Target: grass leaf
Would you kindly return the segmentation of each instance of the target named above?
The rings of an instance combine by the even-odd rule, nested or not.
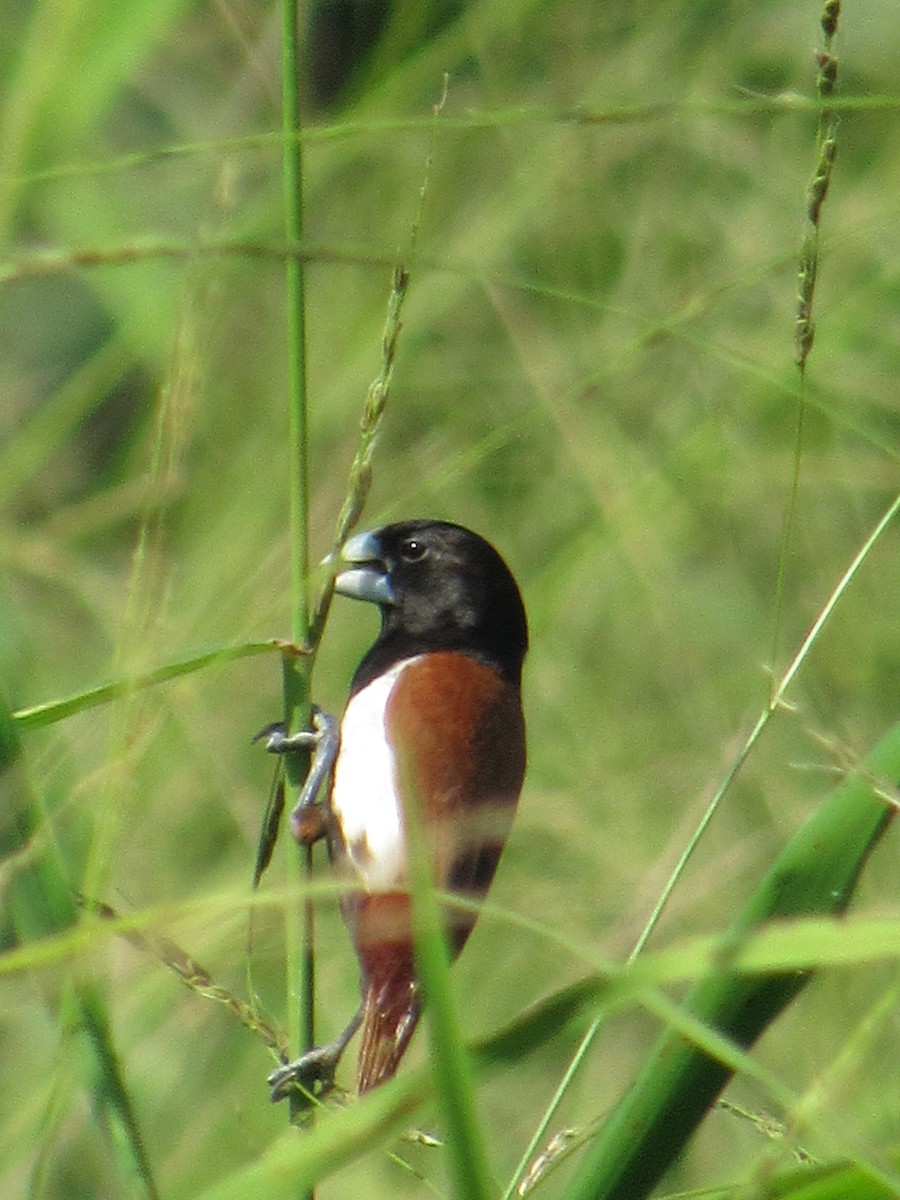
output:
[[[650,1190],[686,1144],[731,1074],[727,1067],[704,1054],[677,1033],[668,1032],[653,1050],[635,1084],[605,1123],[584,1160],[565,1200],[638,1200]],[[864,777],[851,777],[830,795],[786,846],[731,927],[729,940],[736,951],[763,922],[808,914],[842,912],[848,904],[865,861],[890,820],[892,810]],[[799,992],[811,976],[798,968],[759,979],[735,974],[726,949],[719,967],[693,987],[684,1004],[684,1011],[748,1048]],[[874,776],[900,776],[900,729],[898,725],[883,740],[863,765]]]

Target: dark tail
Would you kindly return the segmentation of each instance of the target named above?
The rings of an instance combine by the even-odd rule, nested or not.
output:
[[[390,971],[372,976],[365,989],[363,1012],[362,1039],[359,1055],[357,1082],[358,1092],[363,1093],[391,1078],[395,1072],[415,1030],[420,1014],[420,997],[413,970],[412,951],[393,960]]]

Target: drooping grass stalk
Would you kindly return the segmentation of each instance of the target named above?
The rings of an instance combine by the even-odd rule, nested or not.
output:
[[[382,340],[382,357],[380,367],[367,392],[361,422],[360,440],[350,468],[346,495],[336,523],[331,553],[333,559],[358,522],[364,508],[371,485],[373,456],[389,393],[401,327],[401,315],[409,284],[409,270],[399,261],[394,267]],[[423,217],[435,147],[439,119],[443,118],[449,82],[445,74],[441,95],[432,112],[431,138],[416,210],[410,231],[408,258],[413,259]],[[329,610],[332,597],[332,578],[327,577],[310,620],[310,641],[314,647],[318,644]]]
[[[795,318],[794,355],[800,376],[791,482],[787,506],[784,517],[776,581],[771,658],[773,680],[779,655],[787,566],[795,523],[803,449],[803,439],[806,408],[806,365],[814,340],[813,304],[819,264],[821,207],[829,189],[837,145],[838,115],[831,105],[837,78],[837,60],[832,52],[840,11],[840,0],[825,0],[821,21],[823,48],[817,55],[816,93],[820,108],[816,140],[816,167],[807,191],[806,226],[803,237],[798,269],[798,287]]]
[[[286,1035],[277,1026],[263,1018],[256,1006],[243,1000],[232,991],[217,982],[205,967],[173,941],[150,930],[144,931],[125,926],[119,935],[136,948],[157,959],[178,977],[184,985],[196,994],[226,1007],[239,1022],[262,1041],[265,1046],[276,1052],[284,1059],[289,1052]],[[106,921],[120,921],[119,914],[110,906],[104,903],[89,904],[95,913]]]
[[[572,108],[543,105],[517,105],[511,108],[471,108],[445,116],[442,123],[448,131],[470,132],[529,126],[626,126],[701,116],[743,117],[764,114],[821,113],[820,102],[791,92],[761,93],[743,91],[738,97],[692,98],[604,105],[601,109],[583,105]],[[274,148],[282,144],[280,130],[180,142],[93,159],[54,163],[13,173],[7,156],[0,177],[4,185],[31,186],[70,179],[111,176],[174,160]],[[429,127],[430,119],[422,114],[335,121],[310,127],[303,133],[306,144],[344,142],[367,135],[417,134]],[[897,110],[899,98],[891,93],[836,97],[831,107],[837,112],[871,112]]]
[[[838,114],[831,105],[837,80],[838,64],[833,52],[833,40],[836,33],[840,12],[840,0],[825,0],[821,21],[824,47],[817,54],[818,71],[816,81],[817,98],[821,106],[816,140],[817,160],[814,175],[807,192],[807,226],[804,236],[799,264],[795,340],[795,360],[803,376],[814,338],[812,312],[819,259],[820,212],[830,185],[837,144]]]
[[[400,328],[400,316],[410,279],[406,268],[398,264],[394,271],[382,344],[382,360],[378,373],[369,387],[364,405],[360,438],[349,472],[347,492],[336,525],[331,554],[332,561],[336,559],[338,551],[360,518],[371,486],[373,453],[388,397]],[[310,639],[313,646],[317,645],[322,635],[333,595],[333,577],[329,574],[320,592],[310,620]]]

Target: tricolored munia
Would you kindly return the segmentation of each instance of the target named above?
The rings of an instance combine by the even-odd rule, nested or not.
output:
[[[522,666],[528,643],[526,614],[517,584],[499,553],[480,536],[456,524],[416,519],[352,537],[342,548],[343,567],[334,579],[337,593],[378,604],[382,630],[356,670],[338,735],[335,722],[317,713],[317,733],[288,736],[275,726],[269,733],[268,748],[279,753],[315,743],[314,767],[291,819],[294,836],[303,843],[325,835],[338,876],[349,885],[340,905],[361,967],[362,1007],[338,1038],[277,1069],[269,1078],[273,1099],[285,1097],[296,1082],[308,1090],[330,1086],[340,1054],[362,1024],[356,1090],[365,1092],[393,1076],[417,1025],[421,1004],[412,937],[404,811],[415,801],[435,887],[472,899],[482,899],[490,885],[514,815],[525,771],[526,743],[521,698]],[[460,953],[475,923],[476,912],[470,906],[447,912],[445,928],[452,957]],[[332,784],[326,805],[309,803],[330,770]]]

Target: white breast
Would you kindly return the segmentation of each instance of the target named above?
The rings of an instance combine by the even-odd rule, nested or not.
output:
[[[403,828],[402,802],[397,791],[395,759],[386,739],[385,712],[390,695],[403,669],[416,659],[407,659],[369,684],[350,700],[341,724],[340,751],[335,765],[331,805],[341,829],[348,857],[369,891],[389,890],[404,882],[406,874],[406,858]]]

